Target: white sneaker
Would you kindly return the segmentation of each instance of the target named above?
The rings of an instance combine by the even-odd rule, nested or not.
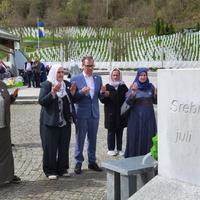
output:
[[[55,175],[50,175],[48,176],[49,180],[56,180],[57,178],[57,176]]]
[[[116,156],[118,154],[114,151],[108,151],[107,154],[111,156]]]
[[[119,151],[119,155],[122,156],[124,156],[124,151],[120,150],[122,151]]]
[[[66,177],[70,177],[70,173],[68,172],[65,173],[61,176]]]

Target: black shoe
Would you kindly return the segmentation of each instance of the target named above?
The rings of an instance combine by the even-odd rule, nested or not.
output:
[[[88,166],[88,168],[95,171],[99,171],[99,172],[103,170],[96,164],[98,163],[90,163]]]
[[[11,143],[11,147],[15,147],[15,144]]]
[[[74,172],[77,174],[81,174],[82,172],[81,167],[82,167],[81,163],[77,163],[74,169]]]
[[[66,171],[61,173],[59,171],[58,176],[65,177],[70,177],[70,173],[68,171],[67,169]]]
[[[12,181],[11,179],[11,183],[20,183],[21,181],[21,180],[18,176],[14,175]]]

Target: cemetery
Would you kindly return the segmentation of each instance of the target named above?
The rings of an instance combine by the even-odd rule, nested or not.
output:
[[[77,62],[80,61],[83,55],[92,55],[97,62],[133,62],[144,61],[148,62],[161,61],[198,61],[200,53],[200,32],[184,33],[176,33],[169,35],[155,36],[157,35],[149,35],[145,32],[130,32],[116,31],[111,28],[100,28],[98,29],[90,27],[85,27],[81,28],[77,27],[65,27],[59,28],[59,27],[55,29],[54,33],[49,29],[45,29],[45,37],[51,37],[53,33],[54,36],[59,42],[53,46],[36,49],[32,52],[26,52],[28,57],[39,58],[43,61],[59,61],[62,55],[63,61],[67,62],[72,60]],[[29,27],[25,27],[23,28],[13,28],[7,29],[12,33],[22,38],[33,38],[37,39],[37,28]]]
[[[106,186],[105,191],[107,200],[124,200],[129,198],[132,200],[159,199],[157,200],[172,199],[182,200],[187,197],[192,200],[195,199],[191,191],[195,191],[196,196],[200,198],[198,166],[199,162],[198,155],[199,151],[198,144],[198,124],[200,109],[199,95],[196,95],[199,90],[198,84],[199,78],[199,69],[166,69],[157,71],[158,101],[157,115],[158,123],[158,163],[151,157],[142,156],[124,159],[110,160],[106,160],[102,161],[102,165],[105,169],[106,175]],[[199,36],[200,32],[183,34],[179,33],[163,36],[147,36],[146,33],[118,33],[120,44],[114,38],[114,33],[112,29],[101,28],[98,33],[92,27],[86,28],[67,27],[65,28],[59,28],[55,32],[56,37],[64,40],[67,34],[70,39],[56,46],[36,49],[34,52],[26,52],[29,58],[37,58],[50,63],[62,60],[67,66],[72,61],[80,65],[80,61],[84,54],[93,55],[99,69],[103,66],[109,70],[110,62],[114,65],[125,63],[134,63],[133,68],[135,68],[142,63],[157,63],[161,64],[160,59],[164,63],[182,62],[187,63],[195,63],[198,67],[199,51]],[[24,28],[19,30],[16,28],[9,30],[16,35],[25,37],[37,37],[35,28]],[[99,34],[101,39],[97,40],[97,34]],[[50,30],[47,30],[47,34],[51,35]],[[174,187],[167,187],[170,183]],[[114,57],[116,52],[119,57]],[[71,71],[79,69],[72,68]],[[82,42],[79,38],[85,39]],[[158,166],[158,176],[156,170]],[[186,186],[187,190],[183,191]],[[135,65],[138,61],[139,65]],[[20,100],[24,98],[19,97]]]
[[[2,53],[0,67],[3,72],[8,69],[14,70],[13,77],[5,77],[3,73],[0,78],[7,84],[10,94],[16,87],[20,88],[17,100],[11,107],[11,132],[12,148],[15,164],[15,172],[22,180],[20,184],[12,184],[0,185],[0,199],[32,200],[37,199],[110,200],[200,200],[200,150],[199,145],[200,137],[199,133],[200,127],[200,89],[199,85],[200,79],[200,17],[198,7],[199,1],[191,0],[191,4],[186,0],[179,1],[175,0],[163,1],[122,1],[118,0],[92,1],[70,0],[52,1],[11,1],[0,2],[0,22],[5,31],[0,29],[0,50],[9,54],[9,58]],[[157,127],[155,135],[152,139],[153,143],[149,153],[138,156],[125,158],[118,153],[111,158],[107,151],[108,140],[106,129],[104,125],[105,116],[103,115],[105,111],[104,105],[100,103],[100,116],[96,152],[98,158],[94,161],[103,169],[101,173],[89,170],[90,161],[81,163],[82,171],[81,175],[75,172],[74,150],[76,145],[77,127],[73,123],[69,152],[69,177],[56,176],[56,180],[50,180],[43,172],[42,160],[43,160],[40,130],[40,122],[41,108],[37,101],[41,90],[33,85],[28,88],[21,76],[14,76],[25,74],[24,63],[29,59],[32,67],[32,61],[41,61],[49,72],[52,65],[59,62],[66,69],[62,72],[68,80],[75,75],[81,73],[82,61],[83,56],[93,56],[95,63],[94,73],[101,74],[103,85],[109,82],[109,72],[115,67],[119,68],[123,75],[123,80],[129,88],[133,82],[138,68],[145,67],[150,69],[148,73],[149,80],[158,89],[157,98],[157,105],[151,108],[155,111]],[[125,128],[122,140],[122,152],[126,149],[127,139],[127,128]],[[164,26],[155,31],[151,30],[157,20]],[[38,24],[39,20],[43,23],[44,35],[39,35],[40,28]],[[7,9],[17,18],[12,20],[7,13],[1,12]],[[86,158],[89,154],[85,148],[83,153]],[[192,15],[183,15],[190,10]],[[177,25],[177,29],[171,30],[174,24]],[[149,106],[145,101],[142,106]],[[4,100],[0,99],[0,107]],[[53,100],[58,97],[56,92]],[[181,24],[183,18],[186,24]],[[141,111],[136,117],[140,118]],[[39,12],[33,12],[38,8]]]

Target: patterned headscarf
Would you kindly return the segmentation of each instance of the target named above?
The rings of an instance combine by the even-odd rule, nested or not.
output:
[[[109,84],[111,85],[116,89],[119,87],[117,86],[124,84],[124,81],[122,81],[122,75],[121,71],[117,68],[115,68],[111,70],[109,76]],[[113,81],[112,79],[112,75],[113,71],[119,71],[120,76],[119,81]]]
[[[137,72],[136,79],[135,77],[134,83],[138,83],[137,84],[138,89],[143,90],[147,90],[151,88],[152,86],[153,85],[149,82],[148,75],[148,69],[146,68],[139,68]],[[145,72],[147,76],[147,80],[143,83],[142,84],[139,80],[139,76],[140,76],[142,72]]]

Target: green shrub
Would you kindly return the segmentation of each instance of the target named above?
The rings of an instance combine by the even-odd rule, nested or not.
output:
[[[152,138],[153,144],[153,145],[150,151],[152,156],[155,160],[158,160],[158,139],[157,134]]]

